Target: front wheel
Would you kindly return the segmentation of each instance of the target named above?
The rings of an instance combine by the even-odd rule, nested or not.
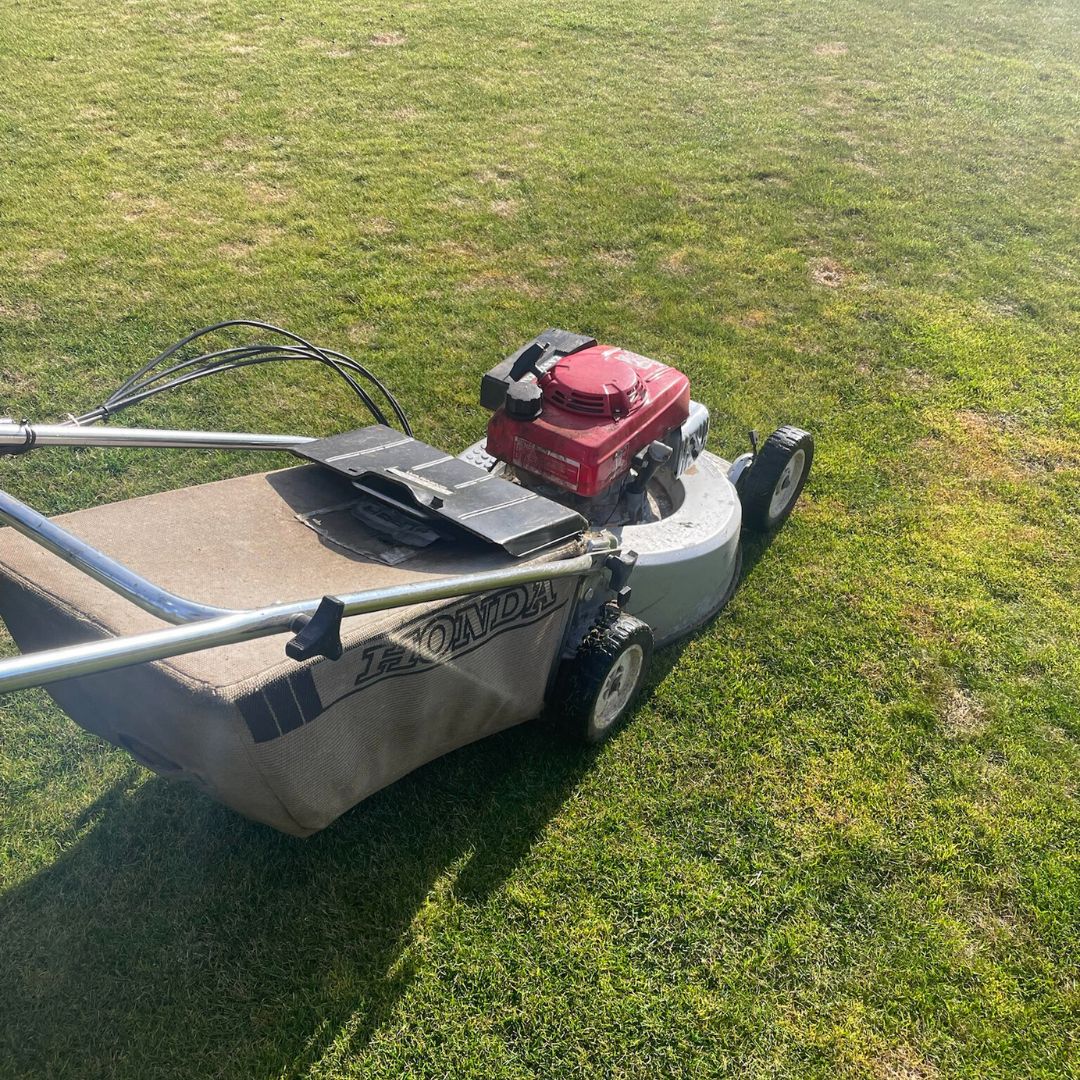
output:
[[[563,663],[556,686],[556,706],[561,726],[565,733],[576,740],[595,745],[605,741],[616,729],[629,711],[642,687],[653,649],[653,633],[647,624],[629,615],[620,614],[610,623],[593,627],[573,658]]]
[[[810,470],[814,452],[814,440],[808,432],[792,426],[783,426],[770,435],[758,451],[752,463],[740,479],[739,492],[745,526],[753,532],[767,533],[778,529],[788,518],[803,488]]]

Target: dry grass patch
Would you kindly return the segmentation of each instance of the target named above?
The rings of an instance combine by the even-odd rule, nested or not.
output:
[[[843,285],[847,277],[848,273],[843,266],[831,258],[818,258],[810,261],[810,277],[812,282],[817,285],[829,288],[838,288]]]
[[[108,201],[115,204],[120,211],[123,220],[130,223],[138,221],[149,215],[159,215],[166,210],[166,204],[156,196],[143,194],[136,194],[124,191],[112,191],[107,196]]]
[[[405,34],[398,32],[384,32],[372,36],[370,39],[370,44],[375,47],[396,47],[405,45],[407,39]]]
[[[548,290],[529,281],[519,274],[496,270],[484,270],[468,279],[462,285],[463,292],[472,293],[491,290],[511,292],[533,299],[543,299],[549,295]]]
[[[901,372],[899,378],[900,385],[905,389],[911,391],[925,391],[931,388],[934,380],[926,371],[913,367],[908,367]]]
[[[600,262],[606,265],[618,268],[626,268],[632,266],[636,260],[636,256],[633,251],[625,249],[619,249],[615,250],[610,250],[600,251],[596,253],[596,259]]]
[[[256,149],[257,144],[251,140],[245,137],[237,135],[231,135],[224,138],[221,143],[221,149],[227,152],[234,153],[250,153]]]
[[[1003,413],[989,413],[969,409],[956,411],[953,418],[959,430],[948,438],[963,451],[973,474],[1002,476],[1014,479],[1027,479],[1041,474],[1080,468],[1080,447],[1070,440],[1025,430],[1017,417]]]
[[[32,277],[37,277],[46,269],[64,262],[67,258],[66,252],[62,249],[33,249],[24,256],[22,262],[23,273]]]
[[[845,42],[836,41],[820,43],[814,47],[814,55],[818,57],[839,57],[847,54],[848,48]]]
[[[450,259],[456,259],[461,261],[476,259],[481,253],[480,247],[470,240],[446,239],[435,244],[432,250]]]
[[[518,211],[518,202],[514,199],[501,199],[497,200],[493,200],[490,205],[492,212],[501,217],[506,218],[513,217]]]
[[[253,252],[266,246],[279,236],[283,230],[278,227],[266,226],[245,236],[226,241],[218,245],[218,252],[224,258],[230,261],[240,261]]]
[[[691,253],[686,249],[681,249],[671,253],[661,261],[660,268],[666,273],[677,276],[682,276],[691,272],[692,268],[688,262]]]
[[[872,1076],[877,1080],[937,1080],[940,1074],[936,1066],[924,1059],[908,1046],[894,1047],[872,1063]]]
[[[954,688],[946,698],[942,712],[942,720],[945,733],[951,738],[967,738],[981,734],[985,729],[987,721],[985,708],[970,692],[960,688]]]
[[[364,223],[364,231],[378,236],[388,236],[394,234],[397,230],[397,226],[392,222],[385,218],[376,216],[369,219]]]
[[[262,205],[273,205],[287,202],[291,196],[290,191],[272,186],[260,181],[250,181],[244,185],[245,193],[251,202]]]
[[[517,179],[519,175],[512,169],[505,166],[497,166],[493,168],[484,168],[476,173],[475,177],[478,182],[485,185],[495,185],[508,183]]]
[[[376,327],[369,323],[355,323],[346,328],[345,335],[350,342],[356,345],[368,346],[376,334]]]
[[[771,315],[766,311],[757,309],[744,312],[734,313],[724,317],[724,322],[728,325],[744,331],[751,330],[759,330],[768,326],[772,321]]]
[[[33,321],[39,318],[41,313],[41,307],[36,301],[24,299],[7,301],[0,299],[0,319],[7,321],[15,321],[20,322]]]

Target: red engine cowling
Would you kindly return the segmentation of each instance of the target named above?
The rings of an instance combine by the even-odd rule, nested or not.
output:
[[[509,399],[493,413],[488,426],[487,451],[493,456],[586,498],[600,495],[629,470],[635,454],[683,424],[689,415],[689,379],[682,373],[662,363],[613,346],[599,345],[565,356],[539,379],[541,398],[519,405],[528,395]]]

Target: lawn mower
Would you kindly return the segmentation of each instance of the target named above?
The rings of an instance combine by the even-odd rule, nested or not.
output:
[[[313,834],[373,791],[454,748],[544,714],[576,738],[598,744],[616,730],[642,687],[653,649],[680,639],[713,618],[739,585],[741,529],[771,533],[787,519],[807,478],[814,450],[809,433],[786,425],[729,463],[706,450],[710,412],[690,397],[689,378],[672,366],[564,329],[546,329],[483,375],[479,401],[490,413],[486,436],[457,456],[416,439],[400,403],[362,363],[265,323],[235,319],[192,333],[141,367],[98,407],[54,425],[0,419],[0,454],[23,454],[49,447],[155,447],[288,451],[302,464],[105,505],[49,519],[0,491],[0,612],[22,654],[0,660],[0,693],[43,685],[70,716],[162,775],[186,779],[243,814],[295,835]],[[198,379],[256,365],[284,361],[318,363],[347,382],[375,423],[326,438],[118,427],[102,424],[124,409]],[[260,341],[206,350],[206,336],[253,332]]]

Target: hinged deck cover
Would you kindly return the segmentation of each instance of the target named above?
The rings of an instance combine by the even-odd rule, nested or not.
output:
[[[575,511],[476,466],[385,426],[374,425],[298,446],[294,452],[347,478],[359,489],[417,518],[445,522],[498,546],[513,556],[524,556],[579,535],[588,527],[584,518]]]

